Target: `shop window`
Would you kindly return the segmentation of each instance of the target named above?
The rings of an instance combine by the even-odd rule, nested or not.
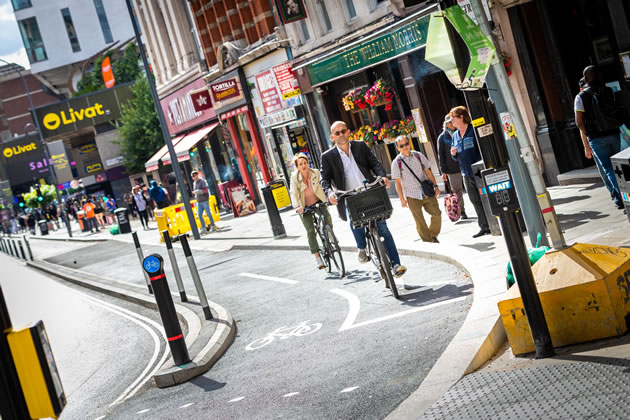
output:
[[[113,43],[113,38],[111,30],[106,13],[102,0],[93,0],[99,21],[104,37],[105,43]]]
[[[31,64],[42,61],[47,60],[47,55],[41,34],[35,17],[31,17],[26,19],[18,21],[19,28],[28,57]]]
[[[347,23],[355,19],[357,15],[356,14],[356,10],[354,6],[354,0],[345,0],[341,3],[343,3],[344,12],[346,19]]]
[[[332,30],[332,26],[325,2],[324,0],[316,0],[316,6],[318,15],[320,20],[320,25],[324,35]]]
[[[14,11],[16,11],[31,7],[32,7],[31,0],[12,0],[12,4]]]
[[[73,52],[77,52],[81,51],[81,50],[76,32],[70,13],[69,8],[60,9],[62,16],[68,36]]]

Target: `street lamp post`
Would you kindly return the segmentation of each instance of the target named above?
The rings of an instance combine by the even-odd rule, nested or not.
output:
[[[16,63],[10,63],[0,58],[0,61],[12,67],[18,74],[23,82],[26,94],[28,99],[30,111],[34,122],[34,126],[39,136],[39,140],[42,145],[46,162],[50,162],[50,156],[47,145],[44,139],[35,114],[34,111],[34,107],[28,86],[26,81]],[[72,237],[71,226],[65,210],[60,198],[54,166],[49,170],[51,171],[52,179],[56,194],[56,200],[60,205],[62,213],[68,232],[69,237]]]

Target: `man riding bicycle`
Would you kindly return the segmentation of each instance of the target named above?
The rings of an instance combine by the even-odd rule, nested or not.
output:
[[[321,157],[322,164],[321,169],[321,185],[331,204],[336,205],[341,219],[348,221],[344,197],[337,201],[332,186],[337,190],[351,190],[362,186],[365,179],[371,182],[375,178],[373,173],[384,178],[385,186],[390,188],[390,182],[377,158],[371,152],[366,144],[361,141],[350,141],[346,123],[342,121],[336,121],[331,126],[331,139],[336,145],[323,153]],[[394,275],[400,278],[408,269],[401,264],[399,255],[393,238],[388,228],[385,220],[377,222],[379,233],[384,239],[384,243],[392,263]],[[365,250],[367,245],[365,228],[354,229],[350,221],[350,225],[358,250],[358,262],[363,263],[370,261]]]

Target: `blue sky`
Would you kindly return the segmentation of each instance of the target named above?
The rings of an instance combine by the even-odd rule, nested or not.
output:
[[[26,68],[30,67],[15,18],[12,7],[9,0],[0,0],[0,58],[10,62],[14,62],[21,65]]]

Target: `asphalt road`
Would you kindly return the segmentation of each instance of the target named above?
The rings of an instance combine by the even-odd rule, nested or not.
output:
[[[86,411],[84,418],[170,418],[383,418],[417,388],[463,322],[472,299],[472,286],[468,278],[447,263],[403,256],[403,262],[410,269],[404,280],[416,289],[400,290],[403,299],[395,300],[369,265],[358,265],[353,253],[343,254],[350,274],[344,279],[316,270],[310,255],[304,251],[233,251],[215,254],[195,250],[194,256],[208,297],[231,312],[238,325],[237,336],[233,345],[209,372],[185,384],[166,389],[146,387],[120,405]],[[140,292],[146,289],[135,250],[131,245],[110,240],[48,257],[48,261],[101,275],[116,281],[135,285]],[[178,259],[188,296],[196,293],[182,254],[178,249]],[[35,252],[48,253],[55,243],[32,241]],[[167,259],[164,247],[145,247],[144,254],[159,252]],[[174,279],[167,263],[167,275],[172,291],[176,291]]]
[[[115,299],[105,295],[58,281],[38,271],[28,268],[23,263],[0,253],[0,263],[3,268],[3,274],[0,279],[14,329],[18,329],[38,320],[43,319],[51,345],[67,400],[67,404],[61,415],[65,419],[99,417],[95,413],[107,411],[112,403],[121,403],[141,390],[151,387],[152,373],[170,356],[157,314],[152,310]]]

